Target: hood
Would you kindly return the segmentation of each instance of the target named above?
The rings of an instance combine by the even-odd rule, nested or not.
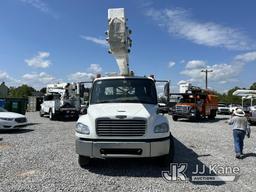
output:
[[[10,112],[0,112],[0,119],[1,117],[4,118],[24,118],[25,116],[21,114]]]
[[[133,103],[106,103],[104,104],[98,104],[90,105],[88,109],[88,115],[95,118],[103,117],[107,117],[114,118],[117,116],[122,115],[127,116],[127,118],[139,117],[144,118],[149,118],[150,116],[150,114],[156,113],[157,106],[149,104]]]
[[[195,106],[195,103],[177,103],[176,106]]]

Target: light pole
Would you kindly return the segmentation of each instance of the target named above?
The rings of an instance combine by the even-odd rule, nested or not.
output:
[[[206,69],[204,71],[204,69],[200,71],[205,73],[205,89],[208,89],[208,74],[209,72],[213,72],[213,70],[210,70]]]

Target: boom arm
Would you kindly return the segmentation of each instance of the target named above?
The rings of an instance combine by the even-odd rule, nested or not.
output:
[[[129,67],[129,62],[128,53],[130,52],[129,48],[131,47],[131,40],[128,35],[132,33],[131,32],[126,25],[126,19],[124,13],[124,9],[122,8],[118,8],[116,9],[108,9],[108,29],[107,36],[108,34],[107,40],[109,44],[109,49],[110,47],[109,53],[113,54],[117,62],[121,75],[128,75],[130,74]]]

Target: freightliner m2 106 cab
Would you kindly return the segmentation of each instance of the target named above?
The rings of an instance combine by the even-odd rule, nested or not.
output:
[[[91,91],[87,113],[79,118],[76,125],[76,151],[79,156],[78,161],[81,167],[86,167],[90,159],[97,158],[130,158],[153,157],[159,157],[163,164],[170,163],[174,155],[174,148],[173,139],[171,134],[167,117],[160,112],[157,102],[157,95],[155,81],[152,77],[141,77],[133,76],[129,70],[128,65],[128,50],[130,38],[128,37],[129,31],[125,23],[124,9],[109,9],[109,29],[107,33],[109,37],[108,40],[110,47],[110,51],[116,58],[121,74],[120,76],[108,77],[99,77],[94,80]]]

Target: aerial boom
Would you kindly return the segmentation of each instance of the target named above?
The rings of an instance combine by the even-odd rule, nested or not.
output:
[[[129,34],[131,34],[131,30],[129,30],[126,24],[126,19],[124,13],[124,9],[122,8],[117,8],[115,9],[108,9],[108,27],[107,36],[108,34],[107,40],[109,44],[109,53],[113,54],[117,62],[121,75],[128,75],[130,74],[129,67],[129,61],[128,54],[130,51],[131,43],[131,39],[129,38]]]

